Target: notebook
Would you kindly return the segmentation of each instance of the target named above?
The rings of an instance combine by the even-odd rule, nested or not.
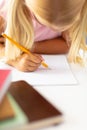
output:
[[[61,111],[53,105],[44,97],[31,86],[31,85],[24,81],[16,81],[18,82],[13,82],[10,87],[8,91],[9,93],[13,98],[25,114],[27,116],[28,120],[28,122],[23,125],[21,125],[18,127],[11,127],[12,130],[16,129],[17,130],[34,130],[44,127],[49,127],[47,126],[58,124],[62,122],[63,120],[63,115]],[[8,129],[10,130],[10,128]]]
[[[3,98],[11,82],[12,77],[11,74],[11,70],[7,69],[3,69],[1,70],[0,68],[0,103]]]
[[[12,69],[12,81],[24,80],[31,84],[32,85],[36,86],[41,85],[77,85],[78,83],[78,82],[73,73],[67,60],[66,55],[43,55],[43,59],[44,58],[46,63],[48,64],[49,68],[45,68],[42,66],[39,67],[36,71],[32,72],[27,72],[29,73],[19,71],[15,69],[14,68],[4,64],[0,62],[0,68],[8,68]]]

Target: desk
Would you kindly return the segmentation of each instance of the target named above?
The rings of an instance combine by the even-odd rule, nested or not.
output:
[[[87,128],[87,97],[87,68],[83,68],[78,65],[71,64],[70,67],[72,71],[78,82],[78,84],[77,85],[65,86],[34,86],[37,91],[38,91],[50,101],[58,108],[63,112],[64,116],[64,121],[61,125],[53,126],[46,128],[40,130],[86,130]]]
[[[41,86],[37,87],[36,85],[35,89],[36,89],[57,107],[63,112],[64,116],[64,121],[61,125],[53,126],[48,128],[40,129],[43,130],[86,130],[87,128],[87,69],[85,68],[81,68],[80,66],[76,65],[70,65],[71,68],[75,76],[78,81],[78,85],[70,86]]]

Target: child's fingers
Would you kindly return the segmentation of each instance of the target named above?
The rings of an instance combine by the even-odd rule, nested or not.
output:
[[[24,53],[22,56],[22,58],[26,60],[26,61],[30,61],[36,63],[36,64],[40,64],[43,60],[42,56],[37,54],[34,54],[34,53],[31,55]]]
[[[34,66],[30,66],[26,67],[26,70],[24,71],[28,72],[32,72],[36,70],[37,70],[38,67],[37,66],[33,67]]]
[[[15,67],[20,70],[22,71],[29,72],[34,71],[40,66],[41,62],[40,60],[37,64],[37,62],[33,62],[32,57],[31,59],[30,55],[26,54],[24,54],[22,55],[18,58],[16,60],[16,66]]]
[[[40,66],[41,62],[40,63],[36,63],[30,60],[28,60],[27,63],[28,66],[36,67]]]
[[[32,72],[30,71],[35,71],[41,64],[41,62],[39,63],[34,62],[30,60],[28,62],[27,60],[26,67],[27,71]]]
[[[30,60],[33,62],[38,63],[36,64],[40,64],[43,60],[41,56],[39,55],[33,54],[33,55]]]
[[[43,55],[38,54],[34,54],[35,56],[39,58],[43,61],[45,59],[41,56]]]
[[[31,72],[36,70],[40,65],[41,64],[36,64],[31,62],[27,62],[24,64],[20,64],[22,65],[18,66],[18,69],[25,72]]]

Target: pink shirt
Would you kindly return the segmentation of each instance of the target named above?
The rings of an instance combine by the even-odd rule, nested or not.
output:
[[[33,17],[33,22],[35,37],[35,41],[41,41],[55,38],[61,36],[61,32],[59,32],[55,31],[48,27],[44,25],[39,23],[36,19],[36,18]]]
[[[34,28],[35,38],[34,40],[35,42],[40,41],[51,39],[58,37],[61,35],[61,32],[59,32],[55,31],[48,27],[44,25],[39,23],[36,19],[35,17],[32,17],[33,24]],[[1,1],[0,4],[0,11],[1,9],[8,1],[6,3],[6,0],[0,0]],[[3,13],[3,10],[0,14],[1,15],[2,15],[6,18],[7,11],[6,9]]]

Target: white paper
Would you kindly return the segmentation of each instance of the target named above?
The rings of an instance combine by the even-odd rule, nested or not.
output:
[[[8,68],[12,69],[12,81],[23,80],[24,80],[31,84],[32,85],[73,85],[75,84],[76,86],[77,82],[77,81],[74,76],[68,63],[65,55],[43,55],[44,58],[46,63],[48,64],[49,68],[45,68],[42,66],[39,67],[36,71],[32,72],[21,72],[12,67],[9,66],[4,64],[0,63],[0,68]]]

